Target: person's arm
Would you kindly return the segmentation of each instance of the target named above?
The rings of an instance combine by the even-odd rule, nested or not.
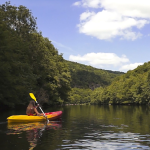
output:
[[[38,109],[34,108],[35,113],[38,115],[41,114],[36,110]]]

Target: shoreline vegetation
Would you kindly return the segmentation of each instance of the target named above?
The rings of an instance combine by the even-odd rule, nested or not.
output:
[[[6,2],[5,4],[0,5],[0,76],[1,74],[0,83],[0,109],[9,108],[25,107],[29,103],[30,99],[29,93],[34,93],[41,105],[46,106],[77,105],[127,105],[150,105],[150,62],[146,62],[142,65],[131,71],[131,70],[126,73],[115,71],[99,69],[74,62],[68,61],[63,58],[63,55],[58,53],[58,51],[48,39],[42,36],[42,32],[39,32],[36,22],[36,18],[32,16],[31,11],[24,6],[17,7],[10,4],[10,2]]]

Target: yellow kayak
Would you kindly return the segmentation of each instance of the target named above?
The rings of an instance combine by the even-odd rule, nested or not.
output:
[[[29,122],[40,121],[44,121],[47,119],[43,116],[35,116],[21,115],[13,115],[7,118],[8,122]],[[62,113],[62,111],[58,111],[54,112],[49,112],[44,114],[47,116],[48,120],[55,120],[61,117]]]

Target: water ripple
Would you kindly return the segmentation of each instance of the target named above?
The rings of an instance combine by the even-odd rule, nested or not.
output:
[[[150,135],[141,135],[137,133],[136,134],[134,133],[128,132],[126,133],[121,131],[117,133],[115,133],[112,131],[101,131],[103,132],[91,133],[86,133],[86,134],[83,139],[77,139],[72,142],[69,140],[63,140],[63,144],[61,145],[63,148],[64,149],[93,149],[110,150],[119,150],[124,149],[122,150],[135,149],[142,149],[146,150],[150,149],[150,147],[146,145],[142,145],[142,142],[144,142],[148,144],[150,143],[150,139],[146,139],[149,138]]]

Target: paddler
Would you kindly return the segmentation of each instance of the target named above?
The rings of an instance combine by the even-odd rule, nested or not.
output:
[[[32,100],[29,102],[29,104],[26,110],[26,114],[29,116],[39,116],[43,115],[43,113],[39,113],[37,109],[37,108],[39,105],[39,103],[36,107],[35,102],[36,101]]]

